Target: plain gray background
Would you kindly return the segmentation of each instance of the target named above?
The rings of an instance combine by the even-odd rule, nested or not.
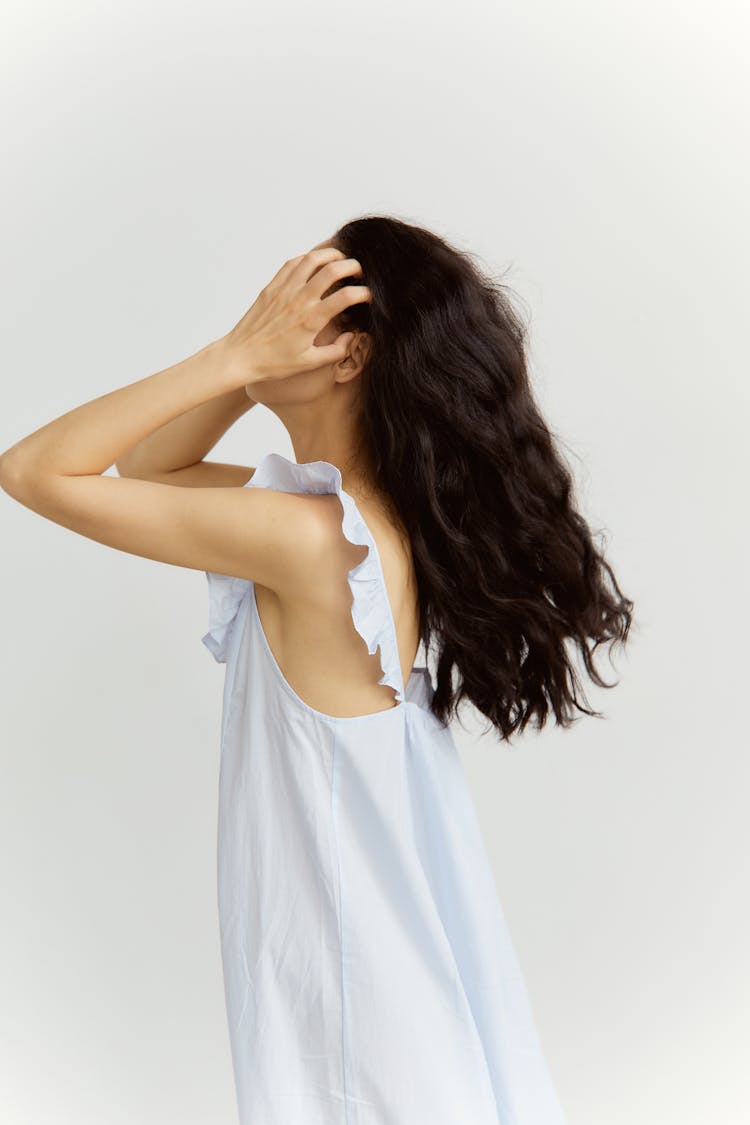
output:
[[[636,608],[639,629],[628,652],[598,665],[617,688],[588,695],[608,715],[499,746],[469,721],[456,729],[503,902],[569,1125],[740,1125],[750,1118],[746,732],[748,320],[747,18],[740,3],[595,2],[421,3],[104,4],[5,1],[2,55],[2,449],[72,407],[179,361],[230,328],[282,264],[361,212],[382,212],[431,227],[502,272],[531,312],[531,362],[539,399],[577,474],[581,510],[607,537],[607,556]],[[221,669],[199,641],[208,626],[205,575],[125,555],[48,522],[2,493],[2,759],[0,763],[0,1119],[16,1125],[234,1125],[236,1115],[222,986],[214,878]],[[271,412],[258,406],[215,446],[213,458],[253,464],[270,449],[292,456],[286,433]]]

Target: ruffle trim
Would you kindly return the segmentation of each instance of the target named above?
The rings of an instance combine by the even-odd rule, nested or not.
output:
[[[384,576],[377,546],[353,499],[343,488],[340,470],[330,462],[320,461],[298,464],[277,453],[269,453],[261,459],[252,477],[244,487],[267,487],[289,492],[336,493],[342,506],[342,531],[347,540],[354,545],[366,546],[368,550],[364,558],[348,572],[348,581],[352,596],[351,614],[353,623],[372,656],[379,648],[382,676],[377,683],[394,688],[397,703],[405,700],[395,627],[388,600]],[[206,572],[209,585],[209,630],[201,640],[218,661],[226,661],[232,629],[242,601],[252,584],[249,580]]]
[[[209,598],[209,630],[201,639],[203,643],[217,662],[225,663],[227,659],[229,638],[243,598],[253,584],[248,580],[205,571],[208,582]]]

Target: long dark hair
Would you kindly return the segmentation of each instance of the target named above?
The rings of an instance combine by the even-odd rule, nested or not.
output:
[[[533,719],[541,730],[551,709],[559,726],[570,726],[577,717],[572,709],[601,718],[587,703],[569,648],[578,646],[591,681],[608,688],[592,662],[598,645],[627,641],[634,603],[624,597],[587,524],[574,505],[572,477],[534,400],[526,360],[527,327],[514,307],[508,287],[482,269],[471,254],[454,247],[431,231],[393,217],[364,215],[342,225],[329,242],[362,264],[362,274],[338,281],[331,291],[343,284],[368,284],[372,302],[353,304],[334,321],[341,331],[353,328],[368,332],[372,344],[361,378],[361,432],[380,487],[389,496],[410,537],[419,593],[421,637],[429,660],[436,659],[433,714],[444,723],[457,714],[460,701],[467,697],[505,740]]]

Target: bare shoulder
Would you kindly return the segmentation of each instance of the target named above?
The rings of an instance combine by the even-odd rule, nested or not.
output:
[[[215,531],[215,542],[221,543],[231,569],[227,572],[259,582],[293,602],[324,604],[330,593],[339,589],[348,572],[366,553],[366,547],[350,543],[342,533],[342,506],[336,494],[297,493],[259,486],[248,488],[220,488],[214,491],[215,510],[210,519]]]
[[[302,554],[303,562],[296,589],[291,591],[319,602],[328,600],[330,595],[336,598],[349,571],[367,555],[367,546],[351,543],[345,536],[342,529],[343,513],[342,503],[335,493],[307,494],[287,494],[301,503],[304,513],[301,523],[307,533],[307,544]],[[247,491],[261,491],[256,488]]]
[[[211,491],[213,512],[205,514],[208,531],[204,546],[207,550],[210,542],[220,545],[225,564],[204,568],[248,578],[271,589],[290,606],[322,609],[339,604],[349,571],[367,555],[367,546],[349,542],[342,530],[343,507],[336,493],[289,492],[272,488],[258,486],[246,488],[220,488]],[[202,497],[208,493],[199,491],[191,494]]]

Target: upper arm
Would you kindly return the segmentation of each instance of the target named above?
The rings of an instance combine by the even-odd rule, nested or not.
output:
[[[17,482],[16,495],[21,502],[51,520],[89,538],[122,551],[174,565],[249,579],[281,592],[292,592],[322,565],[337,518],[330,502],[339,503],[332,495],[298,494],[263,488],[219,487],[183,487],[156,481],[97,475],[48,477],[41,483]]]

